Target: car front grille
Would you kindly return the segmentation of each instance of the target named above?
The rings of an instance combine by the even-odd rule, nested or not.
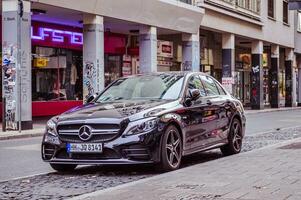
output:
[[[119,124],[72,124],[68,125],[58,125],[57,129],[59,136],[60,140],[64,142],[79,143],[83,142],[80,138],[79,135],[79,130],[83,125],[87,125],[91,127],[92,132],[92,136],[89,140],[84,142],[103,142],[104,142],[112,140],[119,136],[125,128],[120,126]]]

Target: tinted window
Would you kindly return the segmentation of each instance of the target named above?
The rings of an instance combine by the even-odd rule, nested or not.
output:
[[[188,89],[199,89],[200,91],[200,95],[202,96],[206,96],[206,93],[203,85],[199,77],[197,76],[193,76],[189,79],[188,84]]]
[[[215,81],[215,83],[219,91],[220,95],[227,95],[227,94],[223,88]]]
[[[219,92],[217,87],[216,86],[215,81],[211,78],[207,76],[201,75],[200,77],[203,83],[208,96],[220,95],[219,94]]]
[[[137,76],[127,78],[123,78],[119,79],[112,84],[105,92],[98,97],[97,102],[107,102],[121,100],[146,99],[171,99],[173,100],[178,98],[181,91],[182,86],[184,77],[180,75],[162,74],[159,75]]]

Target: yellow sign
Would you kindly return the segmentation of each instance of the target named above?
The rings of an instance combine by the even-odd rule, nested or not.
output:
[[[40,68],[47,67],[49,59],[48,61],[48,58],[44,58],[40,57],[41,58],[35,58],[34,61],[34,67],[39,67]]]

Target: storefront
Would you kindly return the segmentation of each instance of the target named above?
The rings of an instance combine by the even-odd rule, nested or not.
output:
[[[83,38],[82,29],[78,28],[53,24],[32,21],[32,32],[31,36],[32,40],[32,117],[45,116],[50,116],[59,114],[71,108],[82,104],[83,100],[82,70],[83,66],[82,54]],[[124,59],[126,44],[126,35],[105,32],[104,44],[105,54],[104,58],[105,68],[105,79],[106,85],[123,75]],[[130,75],[133,70],[129,70],[125,75]]]
[[[32,117],[52,116],[59,114],[71,108],[83,104],[83,37],[82,28],[32,21],[32,29],[31,31],[32,45]],[[104,50],[105,84],[106,86],[118,78],[124,76],[128,76],[134,74],[139,73],[139,47],[138,36],[134,35],[127,35],[114,33],[107,31],[104,34]],[[181,63],[177,61],[175,47],[172,41],[168,41],[158,40],[158,71],[180,70]]]

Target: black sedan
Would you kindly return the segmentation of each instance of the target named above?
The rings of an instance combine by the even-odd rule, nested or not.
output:
[[[149,163],[156,164],[166,171],[178,169],[183,156],[219,147],[225,156],[240,153],[245,130],[246,121],[242,104],[225,90],[217,80],[203,73],[191,72],[167,72],[121,78],[112,83],[99,95],[88,98],[88,103],[68,111],[48,121],[42,144],[42,157],[44,161],[49,162],[52,168],[59,171],[67,171],[75,169],[77,165],[106,164],[144,164]]]

